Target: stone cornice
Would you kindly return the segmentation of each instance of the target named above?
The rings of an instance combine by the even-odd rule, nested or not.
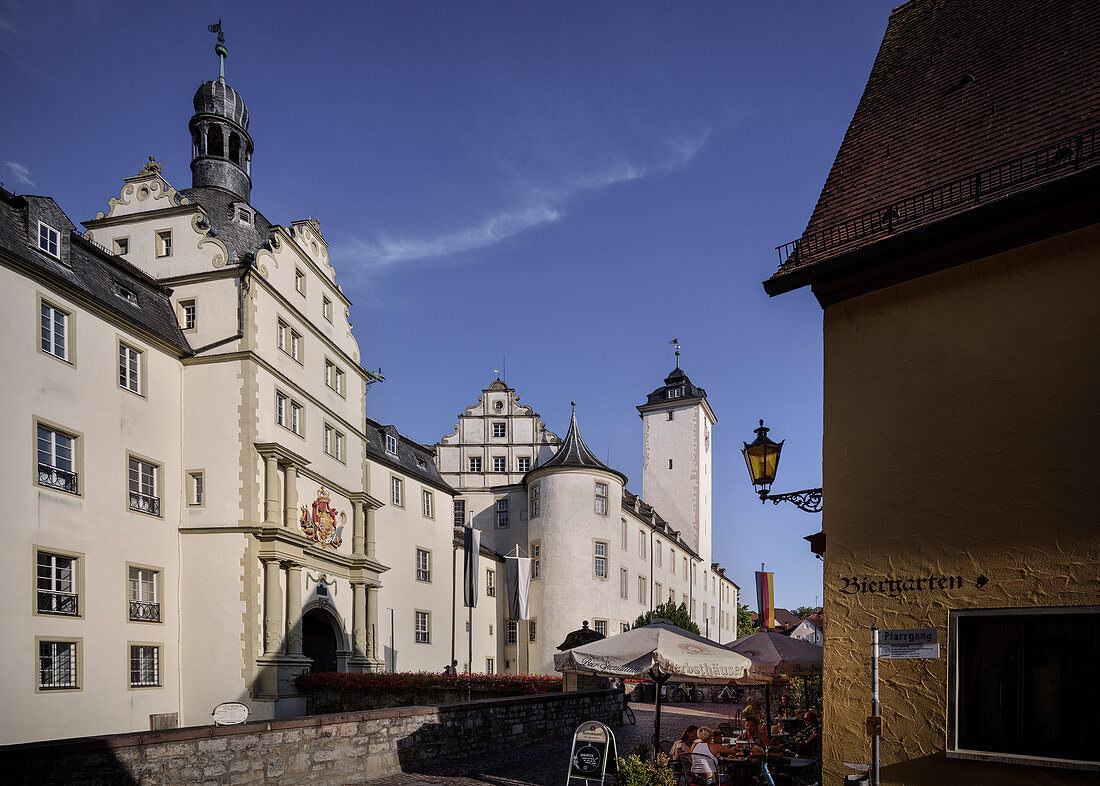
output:
[[[279,444],[270,442],[266,443],[255,443],[255,447],[262,457],[273,456],[286,463],[292,464],[299,468],[303,468],[312,463],[307,459]]]

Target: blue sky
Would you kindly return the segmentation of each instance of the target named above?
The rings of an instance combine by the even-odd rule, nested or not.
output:
[[[586,442],[641,489],[641,424],[635,409],[673,367],[671,337],[683,344],[682,365],[715,409],[715,553],[753,606],[753,572],[763,562],[776,573],[777,602],[786,608],[821,601],[821,569],[801,537],[819,529],[819,518],[786,505],[762,507],[751,489],[739,450],[761,417],[786,444],[775,491],[821,485],[821,311],[807,290],[769,299],[759,285],[777,266],[776,246],[801,234],[862,90],[894,2],[813,2],[421,1],[284,3],[0,2],[0,60],[6,87],[0,99],[0,179],[10,191],[52,195],[76,222],[93,217],[152,153],[176,188],[190,186],[188,120],[198,82],[218,76],[208,24],[222,18],[228,44],[227,80],[248,102],[254,143],[252,203],[275,223],[318,217],[351,309],[365,364],[387,375],[368,395],[368,415],[429,444],[445,435],[507,357],[507,382],[562,435],[574,400]]]

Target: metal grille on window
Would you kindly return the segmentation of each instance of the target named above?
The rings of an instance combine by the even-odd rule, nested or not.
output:
[[[37,554],[37,609],[39,613],[55,614],[73,616],[79,615],[78,597],[75,591],[75,559],[43,552]]]
[[[157,598],[156,571],[136,568],[129,568],[129,617],[131,621],[154,622],[161,622],[161,609]]]
[[[453,505],[453,525],[457,527],[465,526],[465,500],[455,499]]]
[[[431,578],[430,561],[430,554],[427,550],[416,549],[416,577],[418,581],[426,582],[430,582]]]
[[[158,686],[160,682],[159,677],[159,646],[134,645],[130,649],[130,684],[135,687]]]
[[[76,642],[39,642],[39,689],[77,688],[77,671]]]
[[[156,472],[157,468],[153,465],[137,459],[129,458],[129,506],[131,510],[154,515],[160,515],[160,501],[156,489]]]
[[[486,595],[489,597],[495,597],[495,571],[491,570],[487,570],[486,575]]]
[[[415,639],[416,643],[430,643],[429,616],[427,612],[416,611],[415,614]]]
[[[37,430],[38,481],[40,485],[72,493],[78,493],[77,475],[74,469],[73,453],[74,439],[44,426],[38,425]]]
[[[537,620],[534,618],[530,618],[528,627],[529,633],[529,642],[536,642],[537,638]]]
[[[515,621],[506,621],[506,645],[516,645],[518,641],[518,623]]]
[[[530,556],[532,560],[532,568],[531,575],[532,579],[536,579],[540,577],[541,559],[541,544],[537,543],[531,545]]]
[[[594,631],[606,637],[607,631],[607,620],[594,620]]]

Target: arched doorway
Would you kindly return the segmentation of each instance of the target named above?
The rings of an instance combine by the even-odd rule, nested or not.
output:
[[[329,672],[337,671],[337,655],[338,643],[330,615],[315,608],[306,612],[302,620],[303,644],[303,654],[313,660],[309,673]]]

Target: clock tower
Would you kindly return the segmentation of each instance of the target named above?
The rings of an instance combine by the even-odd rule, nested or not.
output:
[[[679,355],[677,351],[677,366],[664,380],[664,384],[649,394],[646,402],[637,407],[643,422],[643,469],[642,498],[659,510],[673,528],[680,530],[682,539],[700,555],[705,569],[709,571],[711,560],[713,427],[717,420],[707,401],[705,390],[694,385],[679,365]]]

